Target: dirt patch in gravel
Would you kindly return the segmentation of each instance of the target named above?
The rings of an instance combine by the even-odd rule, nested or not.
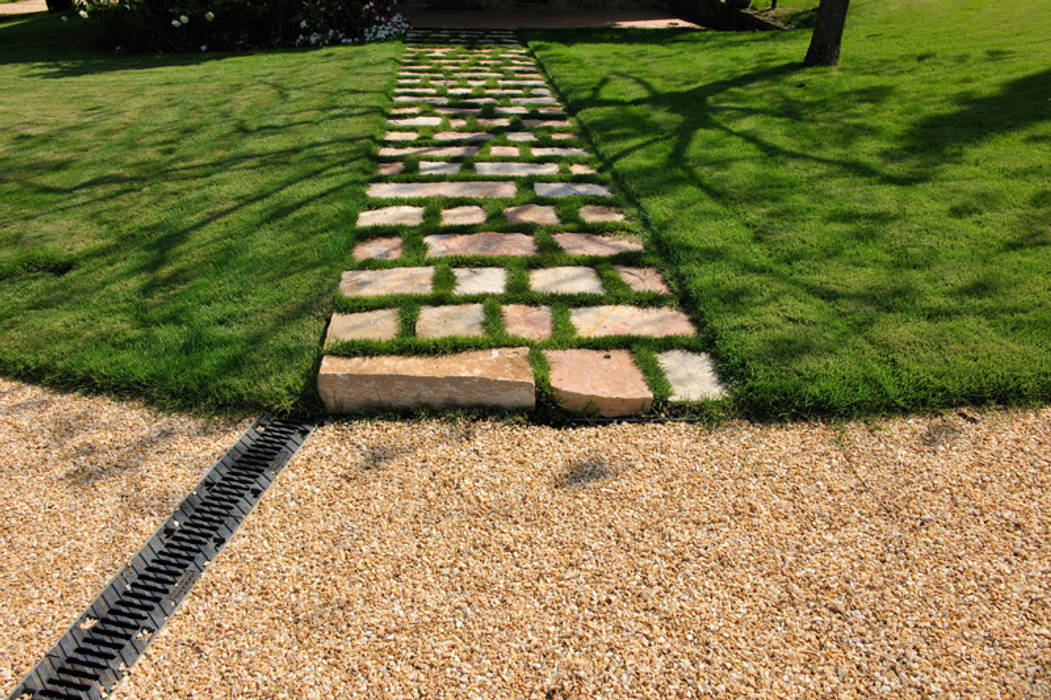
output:
[[[713,430],[691,425],[619,425],[571,430],[483,423],[347,422],[319,428],[118,692],[118,698],[411,696],[640,697],[855,695],[1048,695],[1051,666],[1051,409],[850,423],[761,427],[737,422]]]
[[[119,568],[135,553],[209,467],[232,445],[247,426],[248,422],[212,421],[161,414],[137,404],[119,403],[103,398],[61,394],[0,378],[0,653],[0,690],[7,692],[42,657]]]

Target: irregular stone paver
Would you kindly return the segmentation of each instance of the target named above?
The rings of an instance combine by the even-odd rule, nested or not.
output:
[[[576,134],[570,133],[553,133],[549,135],[552,140],[561,141],[573,140],[579,138]]]
[[[503,146],[495,145],[490,147],[490,155],[500,157],[518,157],[520,154],[520,149],[516,146]]]
[[[506,332],[510,335],[535,340],[541,340],[550,336],[552,331],[552,314],[550,308],[545,306],[511,305],[502,306],[502,317]]]
[[[556,175],[559,171],[559,165],[555,163],[533,163],[511,162],[477,162],[474,169],[481,175],[490,176],[527,176]]]
[[[705,399],[718,399],[724,397],[727,393],[716,375],[714,364],[706,353],[695,353],[677,349],[657,354],[657,360],[672,389],[670,401],[697,401]]]
[[[454,295],[487,294],[498,294],[503,292],[506,286],[507,270],[499,267],[485,267],[481,268],[453,268],[453,273],[456,281],[453,291]]]
[[[569,169],[572,174],[579,175],[583,175],[596,174],[597,171],[592,167],[588,165],[579,163],[574,163],[569,165]]]
[[[504,213],[507,219],[510,223],[522,223],[538,225],[557,225],[560,221],[554,207],[550,206],[530,204],[506,208]]]
[[[535,385],[527,347],[475,351],[435,357],[425,356],[323,357],[318,377],[318,389],[326,408],[331,412],[343,413],[360,411],[369,407],[392,407],[405,408],[426,405],[440,408],[478,406],[531,410],[535,405]]]
[[[388,237],[368,240],[360,243],[356,245],[353,252],[353,256],[356,260],[375,259],[395,259],[401,256],[403,251],[403,245],[401,237]]]
[[[387,131],[384,137],[384,140],[389,141],[410,141],[418,139],[418,133],[413,131]]]
[[[534,156],[539,157],[589,157],[590,155],[587,151],[577,148],[545,147],[532,147],[531,151]]]
[[[468,304],[464,305],[430,306],[421,306],[416,326],[416,336],[422,338],[435,338],[455,336],[465,336],[476,337],[485,335],[484,326],[484,308],[482,304]]]
[[[392,126],[439,126],[442,121],[441,117],[431,116],[418,116],[416,117],[397,119],[388,119],[388,124]]]
[[[447,132],[438,132],[434,134],[433,139],[440,141],[464,141],[481,142],[493,140],[495,137],[493,134],[485,132],[466,132],[451,131]]]
[[[364,211],[360,213],[357,222],[357,227],[364,227],[394,225],[419,225],[423,222],[424,208],[414,206],[402,205]]]
[[[521,106],[510,106],[506,107],[497,107],[493,109],[496,114],[507,115],[515,115],[526,114],[530,111],[526,108]]]
[[[643,247],[642,243],[634,239],[583,233],[567,233],[553,233],[553,239],[568,254],[575,255],[612,256],[620,253],[642,251]]]
[[[377,171],[378,175],[390,176],[399,174],[405,170],[405,162],[382,162],[378,164]]]
[[[531,132],[507,132],[505,135],[508,140],[514,142],[529,142],[536,141],[537,137]]]
[[[476,121],[479,126],[492,127],[506,127],[510,125],[510,120],[506,118],[477,118]]]
[[[481,232],[468,234],[437,234],[425,236],[424,242],[428,249],[428,256],[439,257],[455,255],[512,256],[520,257],[536,255],[537,249],[532,236],[520,233]]]
[[[670,290],[665,283],[660,273],[656,269],[620,266],[614,266],[620,278],[635,292],[653,292],[663,294],[671,294]]]
[[[481,149],[477,146],[423,146],[402,148],[392,147],[384,147],[379,150],[379,157],[403,157],[418,156],[441,157],[472,157],[478,154]]]
[[[545,351],[545,356],[550,366],[550,382],[556,401],[569,410],[595,414],[606,417],[629,415],[649,411],[653,398],[642,373],[634,363],[631,353],[626,350],[615,350],[603,351],[572,349],[568,350]]]
[[[623,305],[605,305],[601,306],[575,308],[570,311],[571,322],[581,337],[597,337],[617,335],[631,335],[651,337],[682,336],[693,336],[696,332],[689,320],[683,313],[677,310],[663,307],[639,307]]]
[[[340,293],[349,297],[365,297],[392,294],[429,294],[432,290],[433,267],[400,267],[380,270],[356,270],[343,272],[340,287]]]
[[[396,107],[391,109],[391,114],[400,115],[410,114],[414,114],[419,113],[420,109],[418,107],[410,106],[402,106],[400,107]]]
[[[514,198],[517,188],[513,181],[453,181],[447,182],[399,183],[372,183],[366,191],[369,197],[379,198],[465,197],[484,198]]]
[[[611,222],[618,222],[626,220],[624,214],[618,209],[614,207],[595,205],[585,205],[580,208],[579,215],[583,221],[588,223]]]
[[[438,175],[455,174],[460,172],[463,164],[459,162],[423,161],[419,161],[419,173],[422,175]]]
[[[474,205],[466,205],[442,210],[441,215],[441,223],[444,225],[470,225],[484,223],[486,219],[486,212],[482,207]]]
[[[530,289],[543,293],[562,294],[587,293],[599,294],[603,293],[603,286],[600,278],[594,268],[581,266],[542,268],[530,270]]]
[[[379,310],[346,314],[336,313],[332,315],[326,336],[325,345],[342,340],[391,340],[398,335],[400,328],[400,318],[398,309],[381,309]]]
[[[555,120],[533,119],[522,119],[522,125],[529,127],[554,128],[571,128],[572,124],[567,120]]]
[[[612,196],[609,190],[605,186],[589,183],[534,183],[534,189],[537,195],[543,197],[601,196],[606,197]]]

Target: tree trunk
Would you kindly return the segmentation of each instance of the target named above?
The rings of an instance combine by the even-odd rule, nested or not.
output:
[[[809,48],[804,61],[804,66],[836,66],[839,61],[840,46],[848,7],[850,0],[820,0],[816,23]]]

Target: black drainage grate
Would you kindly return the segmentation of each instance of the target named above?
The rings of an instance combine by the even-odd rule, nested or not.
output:
[[[103,698],[141,655],[259,499],[313,429],[312,424],[277,418],[258,420],[216,464],[130,562],[112,580],[44,658],[27,675],[8,699],[55,698],[64,699]]]

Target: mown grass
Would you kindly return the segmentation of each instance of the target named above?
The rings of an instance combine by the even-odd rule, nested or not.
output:
[[[333,292],[352,246],[354,218],[364,202],[364,184],[373,174],[375,141],[381,130],[399,44],[234,55],[122,56],[94,52],[74,27],[49,17],[33,16],[0,24],[0,349],[0,372],[56,385],[142,396],[162,406],[211,410],[302,410],[317,406],[314,380]]]
[[[530,32],[531,45],[622,186],[636,199],[656,248],[692,312],[711,337],[719,371],[732,384],[737,407],[766,416],[843,415],[929,409],[966,403],[1047,401],[1051,396],[1051,92],[1051,5],[1010,0],[996,4],[976,0],[858,0],[851,8],[839,69],[804,69],[801,65],[810,32],[749,33],[616,31]]]

